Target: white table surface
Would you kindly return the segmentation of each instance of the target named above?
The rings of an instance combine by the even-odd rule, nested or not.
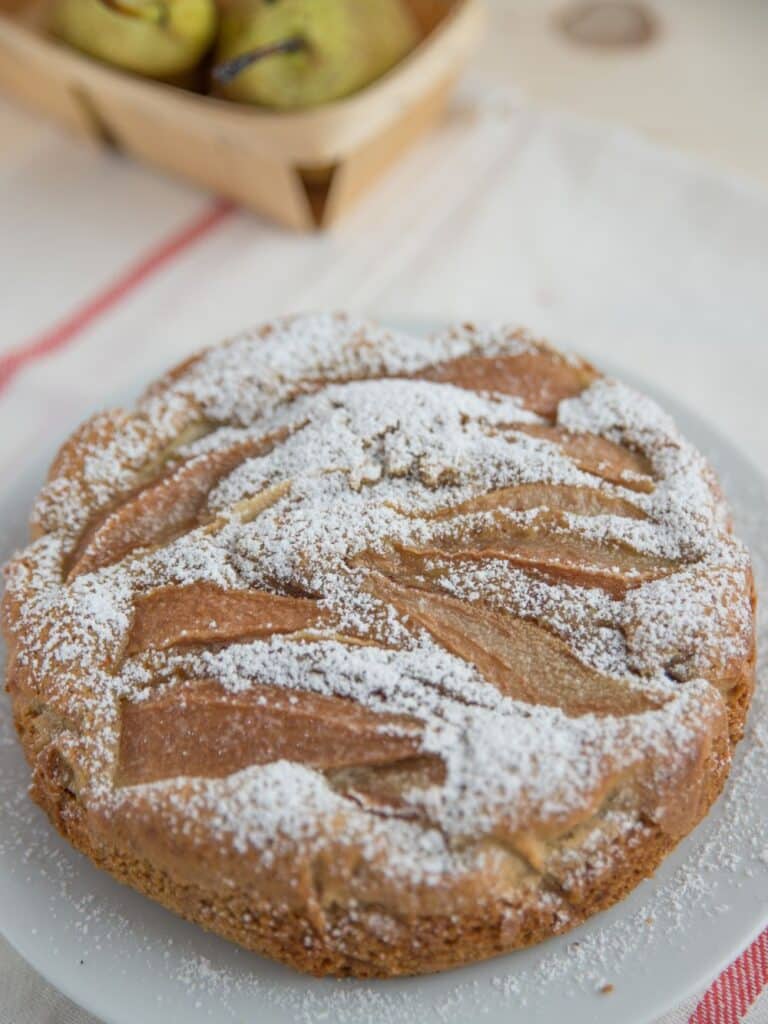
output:
[[[552,2],[494,0],[493,31],[441,129],[417,147],[338,230],[327,236],[289,235],[247,214],[236,214],[58,352],[24,369],[0,397],[0,471],[10,485],[29,449],[49,446],[108,395],[236,329],[269,315],[294,309],[341,307],[385,316],[499,318],[523,322],[560,343],[644,376],[696,408],[768,472],[768,124],[768,5],[757,0],[672,0],[656,6],[663,28],[658,42],[644,51],[611,55],[572,49],[552,31]],[[210,197],[118,158],[82,145],[0,99],[0,357],[34,338],[80,306],[157,243],[209,207]],[[83,1022],[0,943],[0,1024]]]

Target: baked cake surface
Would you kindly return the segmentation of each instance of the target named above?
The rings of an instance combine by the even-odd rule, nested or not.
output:
[[[726,507],[710,467],[654,402],[518,330],[461,325],[430,338],[407,337],[342,315],[297,316],[265,325],[191,359],[153,386],[131,411],[115,410],[92,417],[60,450],[32,514],[32,543],[9,564],[3,610],[9,652],[7,681],[18,731],[33,769],[32,793],[61,832],[98,865],[179,913],[237,942],[313,973],[383,976],[437,970],[511,950],[565,930],[628,893],[702,817],[721,789],[742,730],[754,677],[754,592],[748,555],[732,534]]]

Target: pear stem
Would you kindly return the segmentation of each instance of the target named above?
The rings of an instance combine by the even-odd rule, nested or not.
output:
[[[285,40],[253,49],[215,66],[212,71],[213,79],[222,84],[230,84],[241,72],[255,63],[272,56],[297,53],[310,48],[307,40],[301,36],[294,36]]]

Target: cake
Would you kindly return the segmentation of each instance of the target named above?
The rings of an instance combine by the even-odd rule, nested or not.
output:
[[[709,464],[652,400],[516,328],[462,324],[427,337],[412,337],[340,314],[289,317],[263,325],[189,359],[150,387],[133,409],[99,413],[62,446],[33,509],[30,544],[7,565],[3,611],[15,725],[32,769],[31,793],[64,837],[114,877],[207,929],[313,975],[381,977],[437,971],[516,949],[565,931],[631,892],[705,815],[726,780],[734,747],[742,735],[754,679],[754,589],[748,553],[733,535],[727,507]]]

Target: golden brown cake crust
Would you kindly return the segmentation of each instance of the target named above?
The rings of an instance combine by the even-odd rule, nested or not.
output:
[[[379,977],[439,970],[508,951],[562,932],[626,895],[706,813],[727,778],[733,744],[741,738],[754,680],[754,590],[748,556],[735,539],[712,471],[653,403],[520,332],[462,326],[433,339],[411,339],[339,316],[280,320],[191,360],[151,389],[134,412],[96,416],[62,448],[34,512],[33,543],[10,564],[3,608],[16,727],[33,770],[33,795],[65,837],[102,868],[183,916],[250,948],[312,973]]]
[[[400,920],[396,935],[377,936],[370,928],[344,914],[329,918],[328,929],[336,934],[333,946],[317,942],[307,946],[307,917],[301,913],[275,913],[270,904],[261,905],[247,889],[222,892],[221,887],[184,884],[149,861],[133,857],[104,841],[95,843],[82,810],[52,767],[44,768],[32,793],[61,834],[103,870],[183,917],[262,955],[270,956],[309,974],[379,978],[435,972],[492,957],[537,943],[576,925],[627,896],[644,879],[650,877],[677,841],[658,827],[639,827],[612,850],[608,859],[610,870],[591,874],[577,904],[571,904],[566,928],[558,911],[523,899],[517,904],[504,898],[478,905],[474,912],[413,917]],[[726,779],[729,757],[726,748],[713,753],[705,768],[707,791],[702,817],[719,794]],[[731,727],[740,736],[749,700],[750,685],[739,687]],[[17,723],[22,737],[24,724]]]

